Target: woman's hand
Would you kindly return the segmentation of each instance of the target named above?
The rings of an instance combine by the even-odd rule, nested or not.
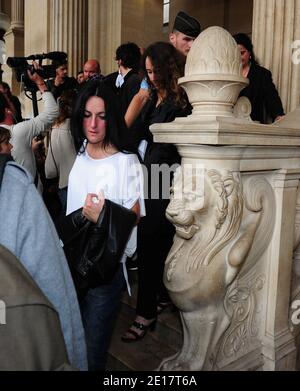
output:
[[[87,194],[87,195],[83,209],[82,214],[90,221],[96,224],[100,214],[100,213],[104,205],[105,200],[104,195],[101,191],[98,195],[91,193]]]

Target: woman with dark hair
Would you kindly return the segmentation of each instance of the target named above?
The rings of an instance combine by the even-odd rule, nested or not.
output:
[[[142,197],[142,177],[140,164],[136,155],[125,149],[123,138],[125,123],[117,109],[113,94],[105,83],[97,81],[89,81],[77,99],[71,121],[71,130],[77,155],[76,159],[69,176],[67,206],[67,215],[83,206],[83,215],[92,222],[97,222],[103,203],[104,197],[136,213],[138,222],[140,216],[144,215],[144,203]],[[120,260],[120,267],[111,283],[88,290],[81,303],[82,314],[86,337],[88,353],[89,370],[105,370],[106,352],[108,347],[113,326],[113,320],[120,297],[121,292],[127,279],[125,264],[126,256],[131,256],[136,250],[136,237],[133,233],[126,246],[124,254]]]
[[[241,53],[243,72],[243,76],[249,78],[249,85],[241,91],[240,96],[246,96],[250,101],[252,106],[251,119],[258,122],[265,123],[273,122],[280,119],[284,114],[282,103],[273,81],[271,72],[258,64],[253,51],[253,45],[249,37],[243,33],[239,33],[233,36],[239,48]]]
[[[146,216],[142,218],[138,227],[138,290],[136,314],[135,321],[122,338],[123,342],[133,342],[142,339],[149,328],[153,328],[158,314],[162,312],[171,303],[163,283],[163,275],[164,263],[173,241],[174,228],[165,216],[165,211],[169,201],[169,194],[164,194],[163,186],[170,188],[172,177],[172,172],[180,163],[180,157],[175,146],[171,144],[155,143],[149,128],[151,124],[169,122],[173,121],[176,117],[189,115],[191,109],[185,93],[178,83],[178,78],[183,76],[184,66],[184,58],[171,44],[163,42],[157,42],[146,49],[143,55],[143,66],[151,91],[149,100],[143,109],[141,117],[140,136],[142,140],[139,150],[144,159],[144,164],[148,171],[148,196],[145,200]],[[162,174],[153,175],[152,169],[162,169]],[[164,166],[172,169],[164,174]]]

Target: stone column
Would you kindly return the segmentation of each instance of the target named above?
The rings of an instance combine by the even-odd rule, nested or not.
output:
[[[50,47],[50,51],[63,51],[68,54],[69,70],[69,75],[76,76],[76,73],[81,69],[86,57],[87,35],[87,26],[86,22],[87,14],[87,0],[68,0],[66,1],[56,0],[51,1],[52,6],[51,10]]]
[[[2,69],[2,65],[4,65],[6,61],[6,48],[4,36],[10,25],[9,16],[2,12],[1,13],[2,9],[1,0],[0,3],[0,80],[2,80],[2,75],[3,71]]]
[[[12,0],[11,27],[13,29],[19,29],[24,30],[24,0]]]
[[[9,29],[5,35],[6,49],[8,57],[20,57],[24,56],[24,0],[11,0],[11,24]],[[11,69],[6,66],[5,71],[4,79],[11,85],[12,92],[18,95],[19,93],[19,83],[16,81]]]
[[[299,22],[300,16],[300,0],[253,0],[253,15],[252,38],[254,46],[254,51],[261,65],[272,71],[274,81],[278,89],[286,112],[294,110],[300,103],[299,97],[300,81],[300,64],[296,64],[293,60],[293,51],[299,49],[300,45],[299,41],[295,44],[294,42],[300,39],[300,26]]]
[[[264,358],[264,370],[285,370],[294,366],[296,361],[296,351],[295,342],[289,326],[290,320],[291,289],[293,256],[296,206],[297,192],[299,182],[300,170],[281,170],[274,175],[273,182],[274,193],[277,206],[275,213],[275,217],[273,239],[270,248],[270,256],[268,262],[267,287],[268,285],[267,300],[265,333],[262,340],[262,351]]]
[[[100,63],[102,72],[104,75],[116,70],[116,63],[114,59],[116,49],[121,43],[121,32],[122,10],[122,0],[104,0],[100,1],[96,0],[89,0],[89,5],[88,20],[89,30],[88,57],[97,59]]]

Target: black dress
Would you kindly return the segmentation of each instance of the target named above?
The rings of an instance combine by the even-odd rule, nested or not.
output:
[[[170,167],[175,164],[174,168],[180,164],[181,159],[174,144],[157,143],[153,142],[153,137],[149,129],[150,125],[156,123],[164,123],[173,121],[177,117],[187,116],[191,111],[190,105],[184,109],[175,106],[172,102],[168,101],[155,108],[155,100],[147,103],[143,111],[142,116],[144,120],[143,138],[147,140],[148,144],[143,163],[149,178],[145,178],[146,190],[145,202],[146,212],[146,216],[141,218],[138,228],[138,242],[137,246],[138,260],[138,288],[137,305],[136,314],[142,316],[147,319],[151,319],[157,317],[157,302],[166,302],[169,300],[167,292],[163,284],[163,273],[165,260],[172,245],[175,230],[172,224],[166,219],[165,212],[169,202],[169,194],[163,194],[162,186],[164,181],[164,189],[170,189],[173,174],[164,178],[158,172],[162,165],[166,165]],[[157,175],[151,176],[151,168],[155,165]]]
[[[249,74],[248,72],[249,85],[241,91],[240,96],[246,96],[250,100],[252,107],[251,117],[253,121],[258,121],[265,124],[272,122],[277,118],[275,117],[284,115],[284,112],[281,100],[272,79],[272,75],[270,71],[263,67],[255,63],[250,66]]]

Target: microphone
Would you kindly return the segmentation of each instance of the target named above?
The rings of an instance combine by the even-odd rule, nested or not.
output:
[[[67,56],[67,53],[58,51],[52,51],[54,52],[50,52],[44,55],[46,57],[43,57],[51,60],[54,61],[61,61],[66,60]]]

